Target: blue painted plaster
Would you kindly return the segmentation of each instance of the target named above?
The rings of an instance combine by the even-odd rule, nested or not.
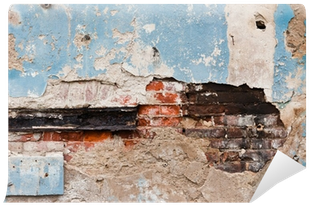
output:
[[[59,195],[63,194],[64,190],[63,165],[63,157],[58,156],[54,157],[51,156],[47,157],[38,157],[23,156],[19,157],[9,157],[9,167],[8,165],[9,172],[7,194],[7,196],[20,195],[28,196],[43,195]]]
[[[225,83],[228,73],[229,54],[226,35],[227,27],[225,18],[224,5],[195,5],[191,8],[187,5],[53,5],[48,9],[44,9],[38,5],[12,5],[11,10],[19,14],[21,25],[9,24],[9,33],[15,35],[15,49],[18,53],[18,58],[27,57],[33,62],[23,61],[23,74],[13,69],[9,71],[9,95],[13,97],[28,96],[41,96],[45,91],[48,78],[60,78],[62,69],[66,66],[73,68],[78,63],[75,58],[78,54],[83,54],[82,66],[75,71],[81,78],[92,78],[105,73],[107,68],[95,69],[94,62],[96,58],[103,57],[95,53],[103,46],[109,53],[113,48],[117,50],[116,57],[110,61],[110,64],[117,63],[126,63],[132,66],[131,57],[120,51],[128,45],[129,41],[122,44],[117,43],[118,38],[113,38],[113,30],[117,29],[120,33],[133,32],[135,28],[138,36],[133,40],[143,46],[155,47],[160,51],[161,62],[174,70],[173,78],[189,82],[206,82],[211,81]],[[76,33],[87,34],[92,38],[90,44],[86,47],[77,48],[73,43]],[[155,30],[147,33],[142,27],[147,24],[155,24]],[[199,60],[203,57],[211,57],[211,63],[206,64]],[[154,72],[153,64],[146,68],[150,74]],[[137,25],[136,29],[131,23],[134,19]],[[119,11],[112,16],[111,10]],[[214,48],[218,50],[217,54],[213,54]],[[98,10],[101,15],[96,15]]]
[[[285,102],[289,101],[294,91],[294,94],[303,94],[303,89],[306,85],[305,86],[306,70],[306,55],[304,55],[302,59],[292,58],[292,53],[286,50],[285,43],[285,39],[284,32],[287,30],[289,21],[294,17],[293,9],[288,5],[279,4],[275,13],[274,16],[276,27],[276,37],[278,42],[275,49],[274,60],[274,77],[273,92],[272,96],[274,102]],[[303,82],[299,87],[295,88],[289,88],[287,85],[286,78],[289,76],[295,79],[298,68],[303,71],[301,76],[296,76]]]

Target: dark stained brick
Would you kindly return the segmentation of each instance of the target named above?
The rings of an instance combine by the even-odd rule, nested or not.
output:
[[[246,170],[246,162],[240,161],[235,161],[233,162],[228,162],[217,165],[215,165],[215,168],[231,173],[233,173],[242,172]]]
[[[225,137],[226,133],[225,129],[224,128],[216,127],[212,127],[214,128],[197,129],[186,129],[185,132],[186,136],[196,137],[207,138],[221,138]]]

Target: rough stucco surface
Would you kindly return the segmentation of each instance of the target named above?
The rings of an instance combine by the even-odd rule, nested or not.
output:
[[[234,174],[223,172],[207,166],[208,162],[204,153],[207,149],[209,142],[204,139],[185,138],[180,134],[174,130],[169,128],[157,128],[154,132],[158,135],[152,140],[145,139],[130,149],[124,148],[121,138],[117,138],[99,143],[87,151],[81,147],[74,153],[72,153],[73,158],[70,162],[65,164],[65,192],[63,196],[40,197],[8,197],[6,202],[15,202],[19,201],[30,202],[186,202],[249,202],[254,192],[266,169],[258,173],[246,172]],[[64,148],[64,152],[68,152],[67,148]]]
[[[305,166],[306,162],[306,29],[305,9],[303,5],[136,5],[52,5],[46,9],[39,5],[11,5],[8,15],[9,91],[8,108],[24,108],[43,109],[50,108],[115,107],[145,105],[158,105],[162,103],[146,92],[147,85],[155,78],[174,77],[177,81],[176,91],[183,89],[183,83],[213,82],[236,85],[246,84],[253,88],[263,88],[267,101],[273,103],[280,112],[280,117],[287,132],[286,142],[278,149]],[[270,162],[259,172],[229,173],[213,168],[204,153],[209,150],[209,141],[205,138],[188,138],[173,129],[165,127],[153,128],[154,137],[140,140],[132,146],[124,146],[124,140],[120,137],[110,138],[87,147],[71,145],[58,141],[35,145],[39,139],[33,137],[22,142],[18,142],[19,136],[10,132],[9,137],[15,144],[9,145],[10,155],[44,156],[46,152],[61,152],[65,155],[70,155],[70,160],[66,159],[64,167],[64,183],[64,196],[31,197],[7,197],[6,202],[216,202],[249,202]],[[192,128],[198,123],[190,118],[181,121],[183,128]],[[257,21],[262,21],[267,28],[257,28]],[[208,127],[213,121],[201,121],[204,127]]]

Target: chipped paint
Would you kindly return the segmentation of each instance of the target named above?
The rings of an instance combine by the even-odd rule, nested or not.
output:
[[[70,68],[69,73],[77,73],[76,78],[97,78],[102,74],[108,75],[108,70],[121,67],[136,76],[152,76],[174,77],[182,81],[206,82],[210,81],[219,82],[226,82],[228,59],[229,53],[227,47],[226,28],[227,28],[224,16],[224,5],[213,6],[191,5],[188,10],[187,5],[74,5],[53,5],[47,9],[37,5],[13,5],[9,8],[11,14],[19,13],[20,25],[10,21],[9,26],[9,34],[14,36],[15,40],[10,45],[15,48],[17,57],[12,60],[17,63],[10,63],[9,76],[10,80],[9,95],[13,97],[29,96],[28,93],[33,93],[37,96],[41,96],[45,91],[48,79],[53,78],[64,79],[63,68]],[[38,72],[36,76],[26,79],[35,82],[25,88],[20,75],[16,70],[26,73]],[[202,63],[195,63],[193,59],[202,59]],[[26,56],[33,61],[22,61]],[[159,52],[154,56],[154,49]],[[175,23],[175,17],[180,21]],[[103,47],[105,51],[100,52]]]

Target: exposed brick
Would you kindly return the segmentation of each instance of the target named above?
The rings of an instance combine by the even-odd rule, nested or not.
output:
[[[159,115],[160,113],[160,106],[158,105],[140,105],[138,109],[138,115]]]
[[[251,148],[254,149],[276,149],[284,145],[285,139],[257,139],[253,138],[252,140],[251,138]]]
[[[180,123],[182,118],[176,117],[165,117],[161,118],[154,118],[151,120],[151,124],[149,125],[154,126],[166,126],[171,127],[169,126],[173,127],[178,126]]]
[[[287,132],[284,127],[273,127],[269,128],[264,128],[263,132],[267,134],[267,137],[280,138],[286,138],[287,136]]]
[[[235,127],[231,127],[227,128],[227,138],[242,138],[247,137],[247,133],[246,129]]]
[[[220,115],[224,114],[225,108],[223,105],[211,104],[207,104],[203,105],[189,105],[188,110],[188,115],[191,116],[207,116],[216,115]]]
[[[225,125],[230,126],[236,126],[241,127],[254,126],[254,119],[252,115],[226,115],[225,118]]]
[[[85,131],[84,134],[84,142],[99,142],[103,141],[112,137],[112,133],[108,131]]]
[[[220,160],[219,152],[211,151],[207,152],[205,152],[206,157],[208,162],[211,164],[219,162]]]
[[[121,104],[122,105],[137,105],[137,99],[133,97],[130,95],[121,95],[112,99],[112,102],[117,102]]]
[[[138,121],[138,126],[150,126],[151,123],[150,122],[151,119],[149,118],[139,118]]]
[[[186,129],[185,134],[190,137],[199,137],[216,138],[221,138],[225,137],[226,133],[226,132],[224,128],[220,128],[214,127],[214,128],[196,129]]]
[[[249,139],[245,138],[241,138],[243,139],[211,139],[210,144],[210,145],[212,148],[225,149],[246,149],[250,147],[250,143]]]
[[[228,151],[224,152],[223,154],[221,154],[220,158],[223,163],[227,161],[234,161],[239,160],[239,152],[233,151]]]
[[[45,141],[62,141],[62,138],[60,133],[56,132],[44,132],[42,136],[42,140]]]
[[[160,91],[164,89],[164,85],[162,81],[153,81],[149,83],[146,87],[146,91]]]
[[[181,102],[180,97],[178,93],[172,93],[166,92],[164,93],[158,93],[154,94],[154,96],[159,102],[164,103],[179,103]]]
[[[8,149],[9,151],[21,153],[23,150],[23,142],[8,142]]]
[[[168,115],[173,116],[178,115],[176,116],[180,115],[180,106],[174,105],[170,105],[168,106],[160,106],[160,114],[163,115]]]
[[[256,162],[246,162],[246,170],[254,172],[257,172],[264,167],[265,163],[266,162],[260,161]]]
[[[225,123],[225,116],[211,116],[213,117],[213,121],[215,126],[218,125],[224,125]]]
[[[70,141],[66,143],[66,149],[67,149],[71,152],[77,152],[80,147],[82,146],[82,142],[74,141]]]
[[[215,165],[215,168],[231,173],[242,172],[246,170],[246,162],[240,161],[235,161],[231,162],[226,162],[221,164]]]
[[[279,123],[281,126],[281,122],[279,116],[280,115],[268,114],[266,115],[259,115],[254,118],[255,123],[256,125],[261,124],[266,127],[271,126],[277,126]]]
[[[62,132],[61,135],[63,141],[83,141],[83,132],[81,131],[77,132]]]
[[[272,159],[276,153],[276,150],[246,150],[246,152],[242,154],[240,158],[244,160],[260,161],[265,162]]]
[[[279,114],[279,110],[273,105],[270,103],[268,103],[264,102],[266,103],[250,104],[246,106],[247,110],[247,114]]]

